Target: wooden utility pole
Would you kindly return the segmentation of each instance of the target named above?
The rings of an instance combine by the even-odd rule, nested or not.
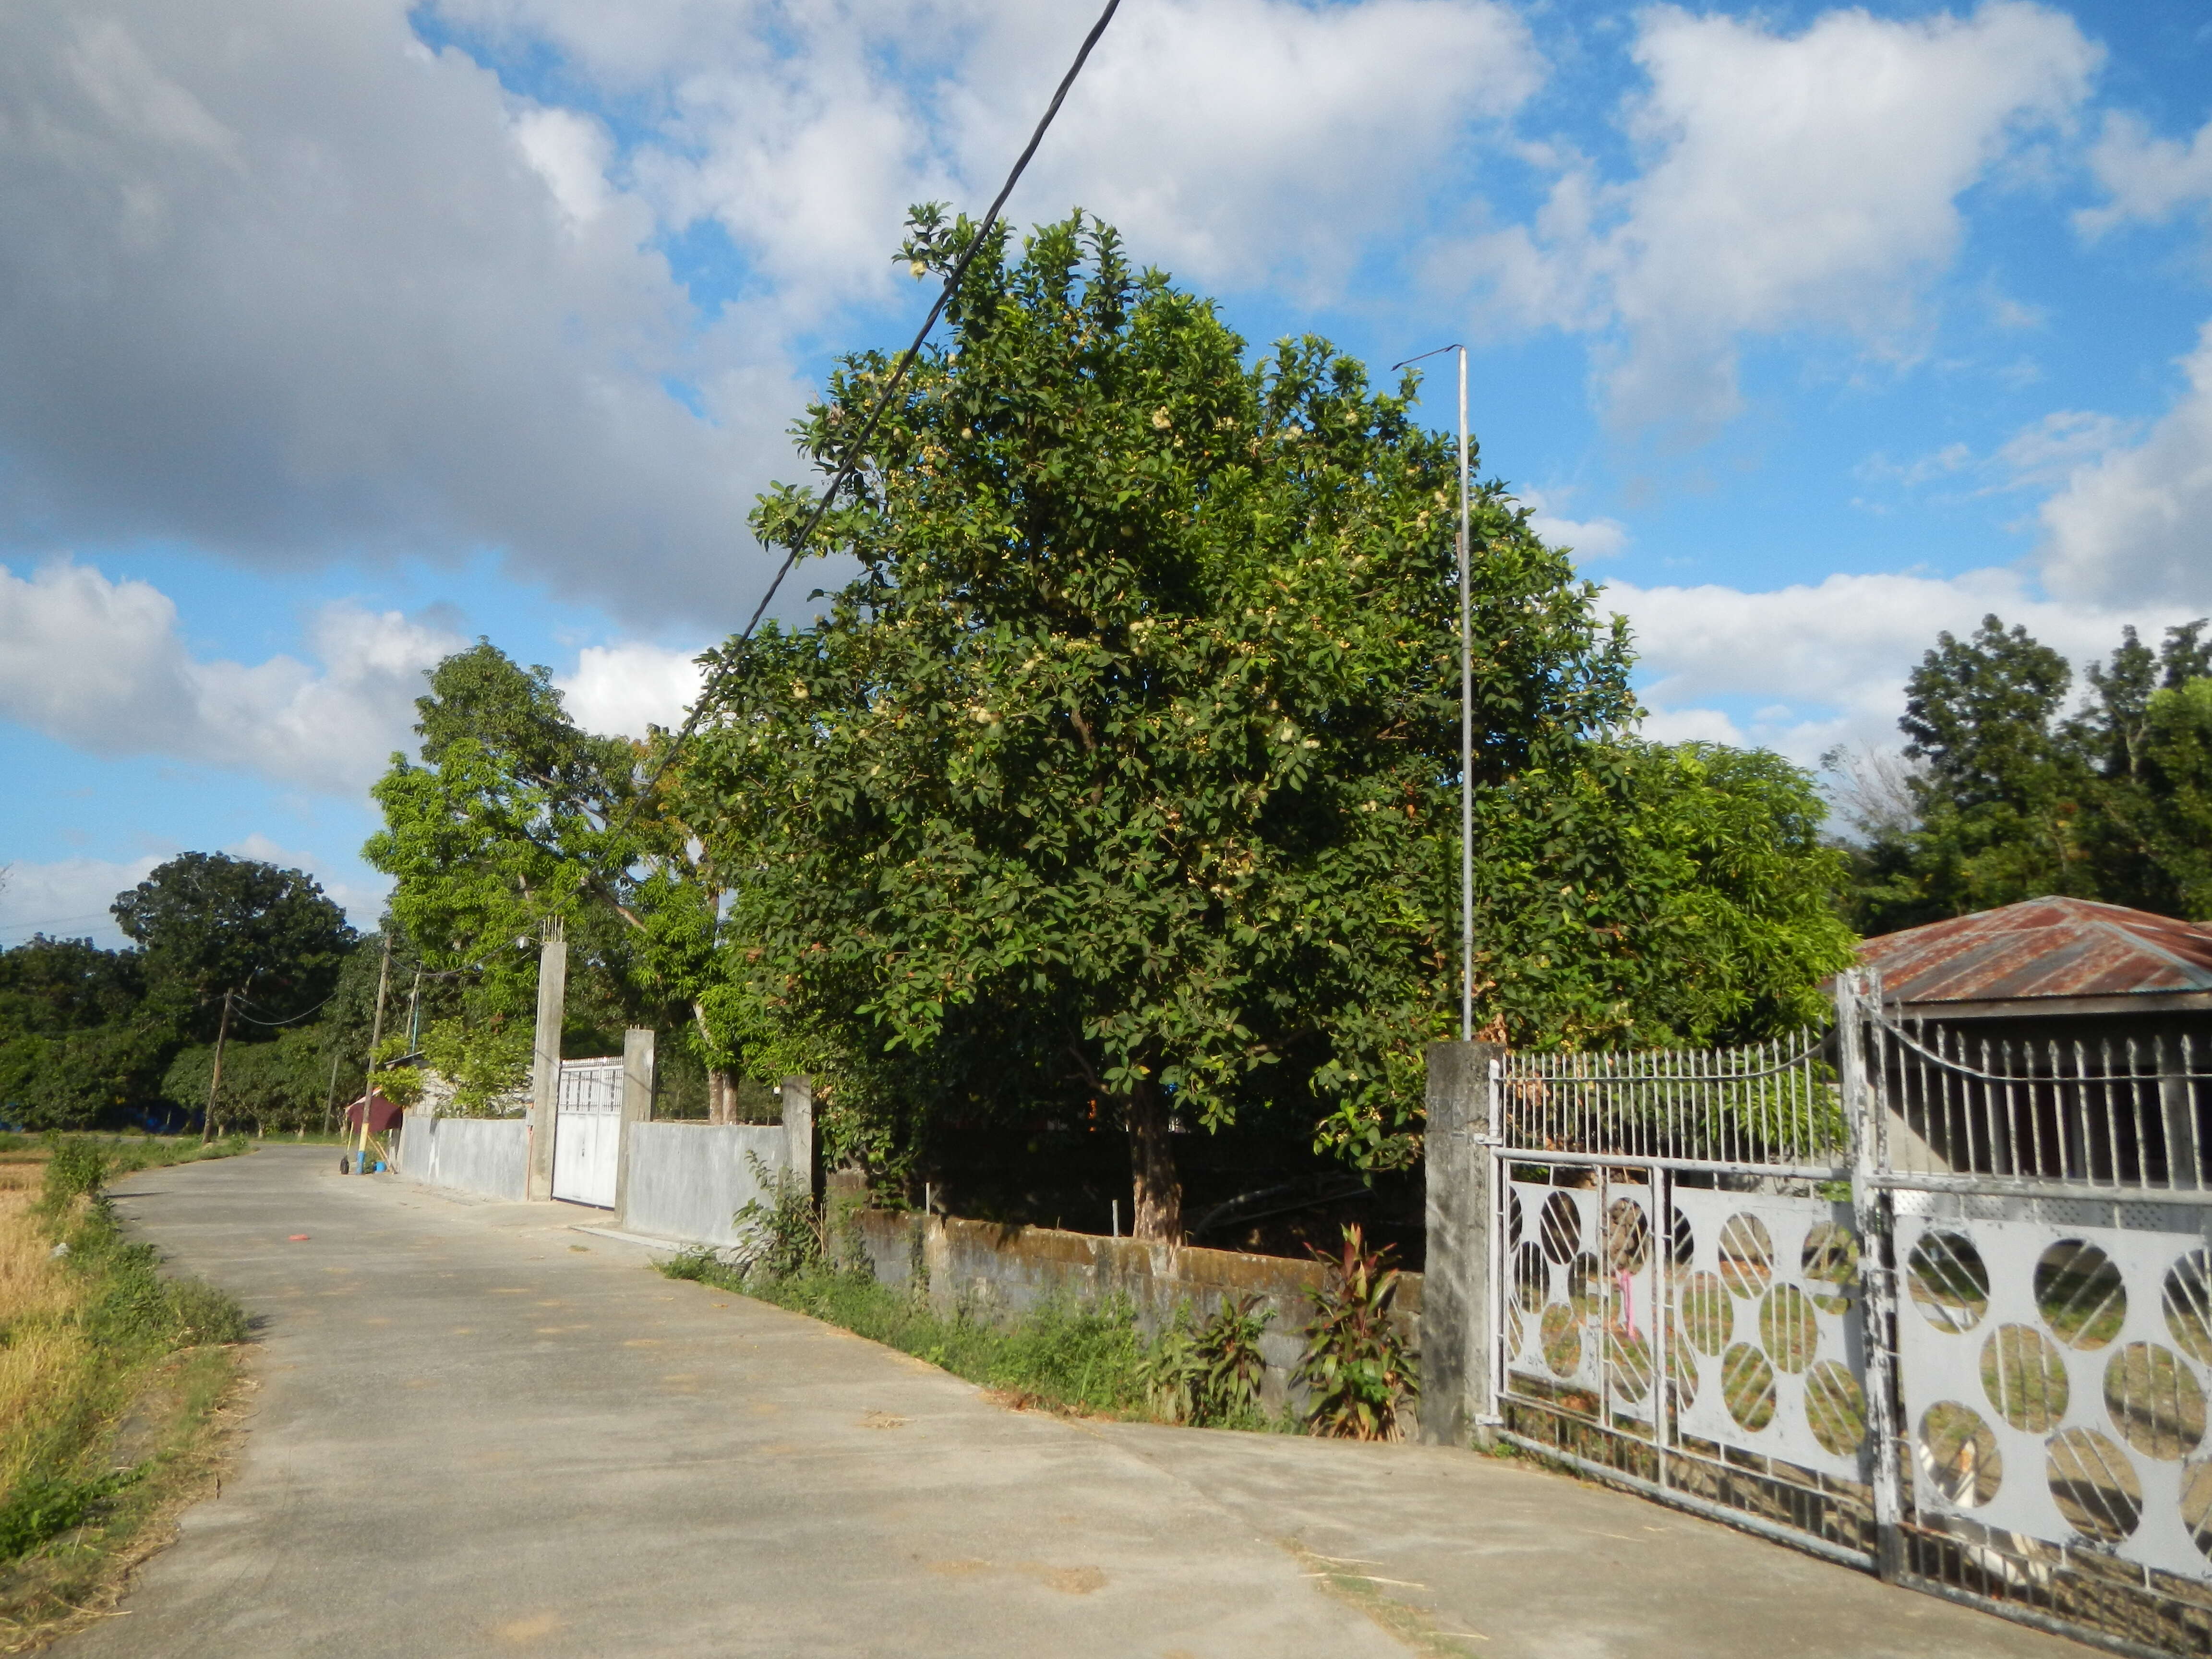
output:
[[[204,1144],[213,1140],[216,1107],[228,1028],[231,1013],[234,992],[226,988],[217,1039],[215,1049],[208,1103],[204,1122]]]
[[[361,1173],[361,1159],[365,1157],[371,1098],[374,1093],[374,1073],[376,1062],[376,1053],[381,1041],[391,963],[391,942],[388,932],[384,939],[367,1071],[365,1074],[359,1137],[356,1146],[356,1173]]]
[[[335,1103],[339,1070],[342,1063],[342,1053],[334,1053],[325,1111],[325,1133],[329,1133],[332,1127],[335,1111]]]

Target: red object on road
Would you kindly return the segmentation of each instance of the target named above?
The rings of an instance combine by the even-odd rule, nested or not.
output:
[[[310,1238],[309,1235],[289,1235],[287,1242],[306,1242]]]

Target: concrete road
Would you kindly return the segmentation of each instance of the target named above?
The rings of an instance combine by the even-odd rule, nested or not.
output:
[[[445,1655],[712,1656],[1401,1656],[1407,1650],[1364,1614],[1318,1589],[1285,1540],[1355,1565],[1481,1656],[2064,1656],[2081,1650],[1625,1497],[1462,1453],[1059,1421],[1006,1410],[935,1369],[776,1309],[650,1273],[641,1251],[571,1228],[596,1216],[566,1206],[471,1203],[387,1178],[340,1178],[331,1152],[270,1148],[249,1158],[145,1173],[120,1185],[118,1207],[182,1266],[232,1288],[261,1322],[257,1405],[240,1469],[146,1568],[116,1616],[60,1644],[68,1659]]]

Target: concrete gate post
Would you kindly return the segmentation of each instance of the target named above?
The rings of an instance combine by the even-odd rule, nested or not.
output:
[[[1457,1445],[1486,1443],[1495,1412],[1491,1351],[1492,1231],[1495,1217],[1490,1142],[1493,1116],[1492,1066],[1506,1050],[1496,1043],[1450,1042],[1430,1044],[1426,1051],[1425,1214],[1426,1245],[1422,1290],[1420,1437],[1425,1443]]]
[[[816,1142],[811,1078],[795,1076],[781,1079],[781,1119],[787,1139],[787,1166],[811,1194],[819,1190],[815,1170]]]
[[[628,1161],[632,1145],[631,1125],[651,1120],[655,1091],[656,1033],[651,1028],[629,1028],[625,1030],[620,1112],[617,1135],[615,1210],[617,1228],[627,1226]]]
[[[533,1051],[526,1198],[533,1200],[550,1200],[568,957],[564,924],[559,917],[549,919],[542,942]]]

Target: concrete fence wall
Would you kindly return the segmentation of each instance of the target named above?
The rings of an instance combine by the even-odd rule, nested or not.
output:
[[[793,1138],[783,1126],[728,1125],[641,1121],[624,1125],[623,1205],[616,1224],[624,1231],[671,1240],[725,1246],[738,1242],[732,1218],[748,1201],[770,1199],[751,1160],[756,1156],[770,1178],[792,1167]]]
[[[1271,1411],[1291,1395],[1290,1379],[1304,1352],[1303,1328],[1313,1316],[1311,1297],[1327,1275],[1315,1262],[1194,1248],[1181,1249],[1061,1231],[866,1210],[854,1218],[874,1274],[883,1284],[905,1285],[923,1279],[931,1304],[945,1312],[964,1306],[983,1316],[1018,1314],[1051,1299],[1097,1302],[1127,1296],[1146,1336],[1155,1335],[1186,1302],[1199,1318],[1218,1311],[1223,1296],[1256,1296],[1273,1315],[1261,1344],[1268,1370],[1262,1397]],[[1418,1353],[1423,1291],[1422,1275],[1406,1273],[1394,1304],[1397,1324]]]
[[[410,1110],[405,1115],[398,1154],[400,1172],[428,1184],[518,1201],[525,1197],[528,1155],[529,1126],[524,1118],[443,1118]]]

